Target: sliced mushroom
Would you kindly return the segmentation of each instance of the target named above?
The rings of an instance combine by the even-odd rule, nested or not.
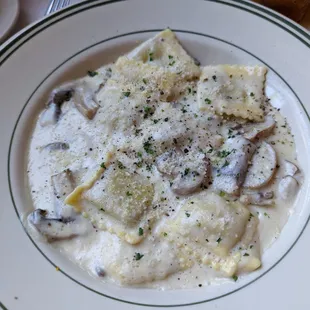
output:
[[[193,193],[198,190],[205,180],[207,175],[207,171],[209,171],[210,165],[209,161],[204,157],[200,162],[200,160],[196,162],[192,165],[188,165],[192,168],[185,168],[183,172],[179,173],[173,181],[173,183],[171,187],[172,191],[178,195],[188,195]]]
[[[210,171],[210,164],[208,160],[203,153],[196,151],[191,151],[187,153],[183,153],[175,149],[172,150],[161,155],[157,158],[156,163],[157,168],[162,174],[173,179],[171,183],[171,188],[174,193],[178,195],[187,195],[197,191],[207,178]]]
[[[49,125],[53,125],[57,123],[60,117],[61,113],[61,107],[56,104],[52,102],[50,102],[47,107],[46,110],[44,110],[40,118],[40,125],[44,127]]]
[[[76,214],[74,210],[71,206],[64,204],[64,200],[74,189],[74,182],[71,170],[67,169],[62,172],[54,175],[51,178],[53,188],[56,199],[56,213],[58,218],[64,219],[68,219],[73,220],[71,219],[75,218]]]
[[[94,92],[89,88],[85,82],[81,82],[75,89],[74,96],[74,103],[79,112],[87,118],[91,120],[92,119],[93,119],[96,113],[100,106],[99,105],[96,101],[94,94]]]
[[[183,155],[180,150],[175,149],[171,149],[173,150],[168,151],[157,157],[156,162],[156,166],[159,172],[166,175],[171,176],[176,176],[178,173],[178,168],[180,164],[180,159],[181,159]]]
[[[276,123],[272,116],[268,115],[267,115],[264,122],[251,124],[244,127],[244,131],[243,136],[247,139],[253,142],[256,138],[257,139],[269,136],[272,132],[274,128]]]
[[[298,183],[296,179],[294,177],[290,176],[285,176],[280,182],[278,187],[279,197],[284,200],[291,200],[296,196],[298,189]]]
[[[226,141],[222,149],[218,154],[221,159],[220,162],[222,168],[216,169],[216,173],[213,181],[213,185],[217,191],[223,191],[230,194],[238,194],[241,186],[245,178],[249,160],[250,160],[256,148],[256,146],[248,140],[240,136],[236,136],[238,137],[231,138]]]
[[[284,165],[284,175],[287,176],[294,176],[298,171],[299,170],[297,166],[291,162],[287,160],[284,160],[283,167]]]
[[[46,149],[50,151],[62,150],[66,150],[69,149],[69,144],[62,142],[56,142],[48,144],[42,148],[45,149]]]
[[[52,92],[48,101],[47,108],[43,113],[41,117],[40,122],[41,126],[44,126],[53,125],[57,123],[60,117],[61,113],[61,107],[63,103],[70,100],[71,99],[74,92],[74,84],[72,83],[67,83],[60,87],[52,91]]]
[[[85,221],[80,217],[73,221],[68,222],[61,219],[53,218],[49,218],[47,210],[37,209],[28,216],[28,220],[40,233],[46,237],[48,241],[54,241],[66,239],[69,239],[78,235],[82,235],[86,233],[90,228],[89,223]]]
[[[242,195],[240,198],[240,202],[246,205],[258,205],[262,206],[267,205],[272,205],[274,204],[273,195],[274,195],[272,191],[268,191],[270,192],[262,192],[247,194]]]
[[[258,149],[254,155],[251,161],[252,162],[248,169],[245,180],[243,184],[245,188],[257,189],[262,187],[269,183],[273,177],[275,173],[277,164],[277,160],[276,153],[272,146],[266,142],[262,142],[261,146]]]

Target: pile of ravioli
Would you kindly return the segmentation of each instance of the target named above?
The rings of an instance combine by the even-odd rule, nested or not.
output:
[[[152,244],[166,243],[174,254],[178,265],[174,272],[190,268],[196,264],[203,264],[219,272],[220,275],[231,277],[241,272],[253,271],[261,266],[257,232],[258,218],[234,197],[235,193],[215,190],[212,186],[212,177],[195,192],[187,195],[177,195],[171,189],[171,179],[158,171],[155,160],[165,152],[177,148],[188,154],[195,150],[211,158],[213,153],[220,149],[225,141],[219,129],[225,119],[242,119],[246,122],[260,122],[264,120],[264,107],[265,103],[264,88],[266,68],[258,66],[216,65],[203,67],[183,49],[173,32],[167,29],[139,46],[131,52],[119,58],[115,64],[98,69],[96,76],[84,78],[91,83],[101,84],[95,98],[101,107],[92,121],[105,127],[102,134],[106,140],[105,154],[98,155],[98,167],[91,177],[84,179],[66,199],[66,204],[70,205],[92,222],[95,227],[117,236],[126,247],[130,246],[134,249],[146,243]],[[122,262],[114,274],[126,283],[126,275],[122,275]],[[136,265],[145,263],[148,258],[146,254],[135,260]],[[106,69],[113,70],[110,78],[104,79]],[[170,272],[164,273],[163,278]]]

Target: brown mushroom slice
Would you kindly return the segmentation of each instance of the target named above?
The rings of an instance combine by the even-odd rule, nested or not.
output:
[[[276,169],[277,161],[276,153],[272,146],[268,143],[264,141],[253,156],[251,162],[252,162],[248,169],[245,180],[242,187],[253,189],[257,189],[262,187],[269,183],[269,182],[273,177],[275,173]]]
[[[255,193],[245,194],[240,197],[240,202],[245,205],[256,205],[263,206],[272,205],[274,204],[274,200],[272,199],[274,195],[275,194],[271,191],[267,192],[261,192]]]
[[[178,195],[188,195],[193,193],[198,190],[203,183],[206,178],[211,166],[209,160],[205,157],[196,158],[197,161],[193,162],[192,165],[187,165],[190,167],[186,167],[183,172],[179,173],[173,181],[171,188],[174,193]]]
[[[42,113],[40,120],[41,127],[42,126],[44,126],[53,125],[57,123],[60,117],[61,113],[61,107],[63,103],[70,100],[71,99],[74,92],[74,84],[72,83],[67,83],[62,86],[53,90],[49,98],[46,110]]]
[[[248,166],[248,163],[252,156],[256,148],[254,144],[241,136],[238,136],[227,140],[224,145],[222,150],[219,152],[219,156],[223,158],[222,163],[222,167],[216,171],[216,174],[213,181],[213,185],[215,189],[219,191],[223,191],[229,194],[238,194],[241,186],[245,178]]]
[[[297,166],[291,162],[287,160],[284,160],[283,165],[284,171],[284,175],[287,176],[294,176],[298,171],[299,170]]]
[[[75,106],[81,114],[90,120],[93,119],[96,113],[100,106],[99,105],[96,101],[94,94],[94,92],[89,88],[85,82],[83,82],[76,86],[73,98]]]
[[[76,214],[74,210],[71,206],[64,204],[64,200],[74,189],[74,182],[72,173],[70,169],[67,169],[59,173],[51,176],[51,179],[54,192],[56,199],[56,213],[58,218],[67,219],[71,219],[75,218]]]
[[[298,190],[298,186],[299,186],[297,181],[294,177],[290,176],[285,176],[280,182],[278,188],[279,197],[283,200],[292,200],[296,195]]]
[[[178,195],[188,195],[198,190],[207,178],[210,172],[210,165],[209,161],[203,153],[194,150],[189,152],[185,154],[178,150],[174,149],[157,157],[156,161],[156,165],[159,172],[167,176],[173,178],[171,188],[174,193]]]
[[[267,115],[264,122],[259,123],[255,123],[248,125],[243,128],[244,130],[243,137],[253,142],[256,138],[257,139],[269,136],[272,132],[274,128],[276,123],[272,116],[268,115]]]
[[[156,166],[159,172],[168,176],[176,176],[178,173],[178,167],[180,163],[180,158],[182,157],[182,153],[176,149],[172,149],[172,150],[166,152],[162,154],[156,158]]]
[[[61,219],[53,218],[49,218],[47,210],[37,209],[28,216],[28,220],[40,233],[46,237],[48,241],[55,241],[60,240],[69,239],[76,236],[85,234],[91,227],[87,221],[80,217],[73,221],[65,221]]]

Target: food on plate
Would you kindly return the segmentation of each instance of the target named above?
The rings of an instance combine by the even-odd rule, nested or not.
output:
[[[120,284],[167,288],[190,287],[222,281],[234,281],[265,264],[261,254],[270,246],[288,218],[302,182],[302,173],[296,159],[294,141],[286,120],[265,95],[267,68],[261,65],[201,64],[184,50],[173,31],[167,29],[117,59],[115,63],[106,65],[96,70],[88,70],[86,76],[59,86],[53,90],[36,122],[29,147],[28,162],[28,177],[34,209],[27,217],[27,224],[30,231],[101,281],[112,281]]]

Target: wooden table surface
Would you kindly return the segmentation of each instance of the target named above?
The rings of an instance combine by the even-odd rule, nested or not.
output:
[[[10,35],[14,34],[15,33],[24,27],[37,20],[43,17],[50,2],[50,0],[19,0],[20,2],[20,14],[17,23],[13,29]],[[308,11],[301,22],[301,25],[310,30],[310,9],[309,7]],[[69,4],[74,4],[82,1],[80,0],[71,0]]]

